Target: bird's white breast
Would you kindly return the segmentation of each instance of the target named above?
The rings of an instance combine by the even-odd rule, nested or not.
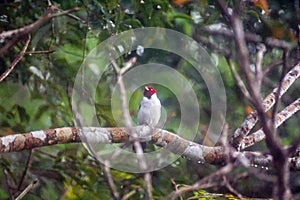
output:
[[[159,99],[158,99],[156,94],[153,94],[149,100],[147,97],[143,97],[142,102],[141,100],[140,110],[139,110],[137,119],[139,124],[145,124],[151,126],[156,126],[160,118],[161,112],[161,104]]]

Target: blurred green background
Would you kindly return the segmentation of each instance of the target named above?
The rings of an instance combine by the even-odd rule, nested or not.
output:
[[[142,27],[163,27],[181,32],[199,41],[210,55],[220,71],[226,89],[227,101],[227,110],[226,121],[229,125],[229,133],[233,132],[253,108],[245,99],[234,81],[224,55],[227,50],[235,59],[235,51],[233,41],[221,35],[212,35],[203,31],[203,27],[214,25],[228,28],[226,19],[221,16],[213,1],[205,0],[192,1],[184,0],[142,0],[82,1],[63,0],[50,2],[63,11],[79,6],[80,11],[57,17],[45,23],[33,33],[28,52],[6,79],[0,83],[0,132],[1,136],[51,128],[74,125],[71,104],[71,93],[76,74],[85,57],[96,46],[109,37],[127,30]],[[41,182],[23,199],[110,199],[111,195],[101,169],[81,144],[66,144],[34,149],[32,163],[26,179],[27,184],[38,177]],[[299,10],[296,6],[298,1],[258,1],[246,1],[240,17],[244,20],[245,31],[255,33],[264,39],[268,37],[284,40],[295,47],[297,35],[296,31],[299,20]],[[201,142],[210,121],[210,99],[206,85],[190,65],[179,57],[169,52],[150,49],[139,56],[136,65],[153,62],[164,64],[172,67],[185,75],[193,86],[201,107],[201,121],[195,141]],[[190,184],[216,170],[218,166],[203,165],[180,158],[176,162],[161,170],[153,172],[153,198],[159,199],[172,191],[171,178],[180,186]],[[34,22],[45,13],[48,7],[48,1],[0,1],[0,32],[19,28]],[[29,152],[1,154],[0,163],[0,199],[9,199],[9,191],[15,192],[24,170]],[[112,116],[110,97],[116,81],[115,73],[112,69],[106,71],[97,88],[96,102],[97,118],[102,126],[114,127],[117,123]],[[239,167],[228,175],[242,194],[255,197],[270,197],[273,185],[254,176],[243,167]],[[121,194],[136,190],[131,199],[141,199],[145,194],[143,187],[143,175],[112,170],[113,177]],[[167,88],[158,85],[159,96],[167,111],[168,122],[165,128],[172,131],[176,129],[180,120],[180,112],[177,100]],[[284,145],[290,144],[299,133],[299,115],[296,115],[280,127],[278,132]],[[268,94],[278,83],[282,67],[274,67],[265,76],[261,96]],[[24,42],[19,42],[5,54],[0,56],[0,74],[6,70],[23,47]],[[275,62],[281,62],[282,50],[269,47],[262,62],[265,69]],[[281,109],[297,98],[299,91],[299,83],[296,83],[281,100]],[[134,119],[142,96],[142,88],[130,96],[130,113]],[[250,63],[255,64],[256,43],[249,43]],[[299,192],[300,183],[298,178],[292,178],[292,188],[294,192]],[[120,65],[137,54],[133,52],[124,56],[117,61]],[[289,58],[290,68],[295,61],[297,49],[293,48]],[[210,192],[227,193],[226,187],[217,187],[209,190]],[[207,193],[201,190],[194,193],[188,193],[185,198]],[[251,149],[267,150],[262,142]],[[33,51],[50,51],[54,52],[37,54]],[[235,1],[227,1],[230,8]],[[1,41],[0,48],[7,42]],[[239,65],[233,62],[237,70]],[[235,178],[243,173],[247,175]],[[219,51],[211,47],[217,46]]]

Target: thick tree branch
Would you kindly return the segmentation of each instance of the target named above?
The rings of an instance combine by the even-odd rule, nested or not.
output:
[[[128,142],[130,137],[129,130],[126,128],[96,128],[90,127],[82,128],[65,127],[61,128],[51,129],[31,132],[22,134],[9,135],[0,138],[0,152],[3,153],[21,151],[39,147],[57,144],[74,143],[81,143],[81,135],[84,134],[85,140],[84,142],[101,144],[102,143],[124,143]],[[131,129],[140,137],[153,133],[149,140],[156,145],[163,147],[172,152],[194,160],[201,160],[213,164],[219,164],[224,162],[223,147],[211,147],[205,146],[186,140],[175,134],[165,130],[160,129],[152,130],[143,126],[138,126]]]
[[[0,152],[4,153],[21,151],[50,145],[72,143],[82,143],[81,136],[83,133],[85,137],[84,142],[95,143],[100,145],[104,143],[127,143],[130,139],[130,131],[126,128],[108,128],[88,127],[84,128],[65,127],[61,128],[51,129],[5,136],[0,138]],[[160,129],[152,130],[150,128],[146,130],[144,126],[137,126],[129,130],[131,131],[135,131],[139,136],[146,135],[150,133],[155,133],[147,140],[156,145],[164,148],[175,154],[179,154],[188,159],[204,162],[215,165],[223,165],[228,159],[228,155],[222,146],[217,146],[213,147],[201,145],[187,140],[175,134],[165,130]],[[263,166],[270,168],[272,167],[272,156],[256,152],[250,152],[248,151],[240,152],[232,150],[229,160],[233,161],[237,160],[247,167],[252,165]],[[294,169],[300,169],[295,166]],[[295,161],[294,164],[298,164]]]

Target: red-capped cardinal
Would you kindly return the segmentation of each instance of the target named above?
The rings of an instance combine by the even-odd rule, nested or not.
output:
[[[160,101],[157,96],[156,91],[152,86],[146,86],[144,90],[144,95],[141,101],[140,106],[138,113],[137,119],[139,125],[146,125],[151,127],[152,128],[156,127],[160,119],[161,113],[161,105]],[[141,143],[143,149],[144,151],[146,143]]]
[[[157,123],[158,124],[161,114],[161,105],[160,101],[157,96],[156,91],[152,86],[146,86],[144,90],[144,95],[141,101],[140,106],[138,113],[137,119],[139,125],[147,125],[151,127],[156,127]]]

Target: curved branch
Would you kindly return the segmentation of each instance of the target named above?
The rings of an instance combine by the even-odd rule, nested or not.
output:
[[[136,126],[129,130],[121,127],[111,128],[87,127],[82,128],[66,127],[44,130],[20,134],[11,135],[0,137],[0,153],[16,152],[40,147],[58,144],[77,143],[85,142],[86,143],[97,143],[98,145],[110,143],[125,143],[130,141],[130,131],[135,131],[139,137],[153,133],[151,137],[145,139],[148,141],[153,143],[158,146],[162,147],[175,154],[181,155],[185,158],[196,161],[204,162],[215,165],[224,165],[229,158],[225,152],[224,147],[220,146],[211,147],[198,144],[187,140],[175,134],[165,130],[160,129],[152,130],[148,127],[142,126]],[[231,161],[237,161],[247,167],[254,166],[260,166],[268,168],[272,168],[272,157],[271,155],[248,151],[240,152],[232,149],[230,153]],[[289,161],[294,165],[292,161],[297,164],[294,159]],[[293,167],[293,170],[300,170],[299,168]],[[84,134],[84,137],[80,137]]]
[[[150,141],[156,145],[163,147],[173,153],[181,155],[187,158],[213,164],[219,164],[225,162],[225,157],[223,147],[218,146],[216,147],[210,147],[202,145],[186,140],[175,134],[165,130],[160,129],[152,130],[148,127],[142,126],[137,126],[129,130],[126,128],[109,128],[87,127],[83,128],[65,127],[31,132],[22,134],[9,135],[0,138],[0,153],[21,151],[39,147],[57,144],[74,143],[79,143],[83,142],[100,144],[103,143],[125,143],[130,141],[130,131],[133,131],[137,133],[139,137],[143,135],[149,135],[149,133],[153,133],[151,137],[146,139],[146,140]],[[80,138],[84,133],[85,142]]]
[[[252,129],[254,127],[258,120],[258,115],[256,110],[254,110],[248,115],[243,123],[238,127],[234,133],[231,143],[233,146],[239,150],[241,149],[241,145],[242,141],[248,134]],[[299,78],[300,74],[300,63],[299,63],[291,69],[285,76],[282,82],[282,85],[280,89],[279,97],[281,97],[298,78]],[[279,88],[275,88],[264,100],[263,102],[263,106],[265,111],[269,110],[275,103],[276,92],[277,93]]]
[[[18,29],[13,30],[5,31],[0,34],[0,43],[4,42],[7,38],[13,38],[10,43],[9,41],[5,46],[0,49],[0,55],[1,55],[7,52],[9,49],[10,48],[22,38],[26,35],[27,35],[34,31],[43,24],[53,18],[58,16],[67,14],[71,12],[78,11],[79,11],[79,7],[78,9],[77,7],[69,10],[63,11],[57,13],[53,13],[58,9],[54,6],[50,6],[43,16],[41,17],[36,21],[31,24],[28,25]]]
[[[293,115],[300,110],[300,98],[298,98],[298,99],[284,109],[279,113],[276,115],[275,120],[275,126],[278,127],[285,121]],[[240,149],[244,149],[249,147],[260,141],[264,140],[266,136],[262,129],[259,129],[259,130],[255,132],[248,136],[244,137],[240,143]]]
[[[2,82],[11,72],[14,68],[19,62],[23,57],[25,54],[31,39],[31,37],[32,36],[28,35],[24,46],[21,51],[16,57],[12,63],[5,72],[3,72],[0,76],[0,82]]]

